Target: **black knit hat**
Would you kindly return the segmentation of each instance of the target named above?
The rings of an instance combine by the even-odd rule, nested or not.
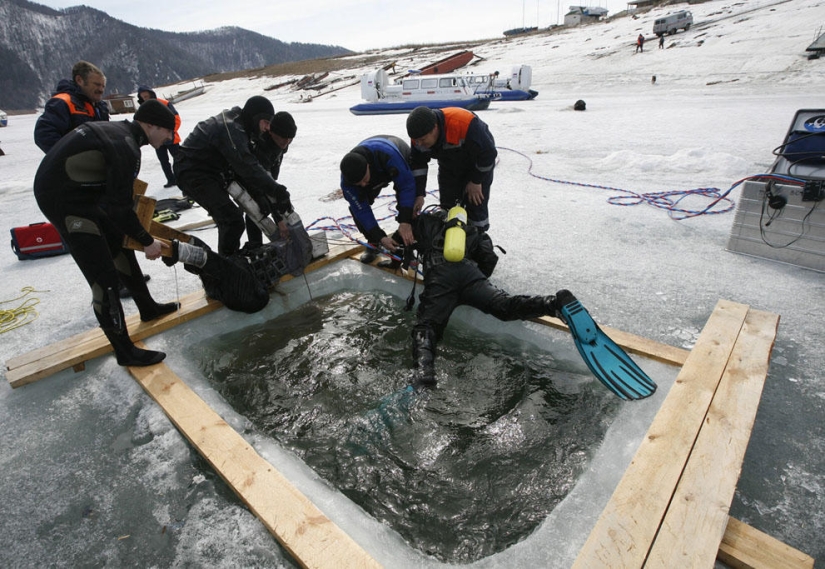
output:
[[[175,127],[175,117],[171,110],[165,105],[156,99],[152,99],[144,102],[134,114],[134,120],[153,125],[170,130],[174,131]]]
[[[431,132],[437,123],[435,111],[425,106],[418,106],[409,115],[406,122],[406,126],[407,132],[411,139],[415,139],[420,138]]]
[[[354,152],[348,152],[343,158],[340,164],[340,167],[343,178],[346,183],[354,185],[361,181],[366,175],[368,162],[365,157],[361,154]]]
[[[271,102],[263,96],[253,96],[247,100],[242,110],[242,115],[244,127],[247,131],[257,131],[257,126],[260,120],[264,120],[271,121],[274,115],[274,108]]]
[[[279,136],[290,139],[294,138],[297,132],[297,128],[294,120],[290,113],[282,111],[275,114],[270,123],[270,131]]]

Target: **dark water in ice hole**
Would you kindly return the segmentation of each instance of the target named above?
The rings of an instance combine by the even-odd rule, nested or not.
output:
[[[446,562],[469,562],[491,555],[527,537],[568,493],[602,439],[620,403],[594,380],[584,379],[575,367],[515,338],[476,329],[453,318],[439,347],[436,367],[440,388],[420,396],[407,389],[411,368],[410,335],[414,314],[403,311],[403,300],[385,293],[345,292],[321,298],[266,323],[208,339],[191,350],[215,388],[255,426],[297,453],[309,466],[375,518],[389,525],[414,547]]]

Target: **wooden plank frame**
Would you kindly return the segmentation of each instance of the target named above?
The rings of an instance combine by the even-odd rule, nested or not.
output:
[[[733,533],[747,526],[730,518],[728,514],[761,395],[779,322],[779,315],[750,309],[747,305],[720,300],[651,425],[637,452],[575,561],[573,568],[632,567],[713,567],[717,556],[736,567],[813,567],[813,559],[783,544],[785,550],[766,543],[762,549],[782,552],[772,559],[766,554],[753,566],[743,559],[754,551],[723,545],[738,541]],[[747,532],[752,538],[760,532]]]
[[[716,557],[733,567],[814,567],[812,558],[727,516],[753,423],[780,317],[721,299],[717,305],[696,344],[690,352],[606,327],[602,328],[627,351],[683,367],[634,458],[574,563],[574,567],[712,567]],[[378,567],[377,563],[311,504],[164,365],[129,370],[177,426],[301,565],[307,567]],[[98,329],[6,361],[7,379],[16,388],[112,350]],[[132,337],[139,340],[221,307],[196,292],[183,299],[180,312],[149,323],[140,323],[136,314],[127,319]],[[361,246],[340,246],[307,268],[308,272],[343,258],[357,259]],[[566,328],[560,320],[544,316],[535,322],[558,328]]]

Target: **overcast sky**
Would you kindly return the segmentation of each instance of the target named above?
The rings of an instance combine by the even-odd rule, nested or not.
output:
[[[627,8],[627,0],[594,0],[578,2],[574,0],[454,0],[449,1],[421,0],[406,2],[395,0],[262,0],[245,0],[230,4],[223,0],[173,0],[157,3],[149,3],[136,0],[37,0],[39,4],[60,8],[84,4],[100,10],[119,20],[141,27],[180,32],[207,30],[225,26],[236,26],[287,42],[299,42],[338,45],[356,51],[418,43],[436,43],[459,40],[488,39],[502,36],[504,30],[525,26],[545,27],[561,21],[571,5],[605,6],[612,15]]]

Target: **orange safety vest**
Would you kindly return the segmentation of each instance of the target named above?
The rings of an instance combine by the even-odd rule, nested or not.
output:
[[[475,114],[465,109],[456,107],[450,107],[441,109],[444,115],[445,135],[445,144],[452,146],[461,146],[465,138],[471,122],[475,117]]]
[[[54,95],[53,98],[57,98],[65,102],[69,110],[72,115],[81,115],[86,116],[93,120],[96,116],[95,109],[91,103],[87,101],[83,103],[84,107],[79,107],[74,101],[69,93],[62,92]]]
[[[179,114],[175,112],[175,124],[174,133],[173,144],[180,144],[181,138],[178,133],[179,128],[181,124],[181,119]],[[168,107],[169,103],[168,100],[158,98],[156,99]]]

